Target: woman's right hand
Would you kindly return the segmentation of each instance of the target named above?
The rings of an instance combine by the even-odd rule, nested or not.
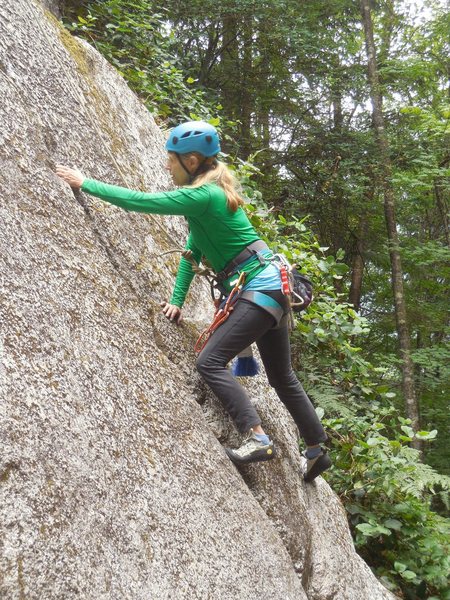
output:
[[[63,165],[57,165],[56,170],[56,174],[70,185],[73,189],[80,189],[84,181],[85,177],[78,169],[74,169]]]
[[[170,321],[174,321],[178,326],[182,320],[181,308],[175,305],[170,304],[166,302],[161,302],[162,310],[164,314]]]

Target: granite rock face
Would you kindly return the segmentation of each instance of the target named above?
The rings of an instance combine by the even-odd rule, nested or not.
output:
[[[300,477],[301,464],[294,425],[261,376],[249,384],[267,428],[278,441],[279,458],[269,464],[236,469],[227,458],[220,444],[238,441],[233,426],[194,371],[193,340],[210,315],[209,295],[204,283],[195,282],[185,311],[189,318],[177,329],[160,314],[159,302],[169,298],[179,254],[160,254],[181,247],[187,234],[184,219],[130,214],[71,190],[53,174],[56,163],[76,165],[89,176],[149,191],[171,187],[164,166],[164,135],[113,68],[88,45],[70,37],[47,8],[58,2],[41,4],[33,0],[4,0],[0,6],[0,162],[1,213],[0,260],[1,269],[0,358],[0,598],[18,599],[237,600],[253,597],[255,589],[271,600],[391,599],[353,549],[343,508],[323,479],[306,488]]]

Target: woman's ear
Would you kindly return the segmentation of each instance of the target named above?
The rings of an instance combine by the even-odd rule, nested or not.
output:
[[[198,168],[200,164],[200,159],[197,155],[193,154],[191,154],[185,159],[184,163],[191,174],[195,173]]]

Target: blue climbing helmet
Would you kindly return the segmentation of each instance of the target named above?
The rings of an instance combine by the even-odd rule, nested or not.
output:
[[[191,152],[197,152],[207,158],[217,155],[220,151],[220,140],[216,128],[208,123],[201,121],[191,121],[179,125],[171,130],[169,138],[166,143],[166,150],[180,154],[185,154]]]

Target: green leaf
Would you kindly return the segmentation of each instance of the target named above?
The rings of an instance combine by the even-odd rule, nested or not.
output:
[[[319,260],[317,264],[318,267],[322,272],[327,273],[329,272],[329,265],[326,261],[322,260]]]
[[[366,441],[369,447],[371,447],[379,445],[381,441],[380,438],[372,437],[370,439],[369,437]]]
[[[416,579],[417,575],[413,572],[409,570],[406,570],[401,573],[401,577],[408,581],[412,581],[412,580]]]
[[[394,561],[394,568],[397,572],[401,573],[405,571],[407,569],[407,565],[404,564],[396,561],[395,563]]]
[[[348,512],[353,515],[356,514],[362,514],[363,511],[362,510],[360,506],[352,504],[347,504],[346,508],[347,512]]]
[[[315,408],[316,414],[321,421],[324,416],[325,412],[323,408],[319,406]]]
[[[372,525],[368,523],[357,524],[356,528],[364,535],[370,537],[376,537],[383,534],[386,535],[391,535],[391,531],[383,526],[377,525]]]
[[[349,270],[349,268],[346,264],[342,263],[335,263],[333,269],[334,267],[334,271],[341,275],[345,275]]]
[[[377,535],[377,531],[375,527],[367,523],[361,523],[363,524],[358,524],[355,528],[363,534],[363,535],[371,537],[375,535]]]
[[[413,438],[414,436],[414,430],[410,427],[406,425],[403,425],[399,428],[406,433],[408,437]]]
[[[397,531],[401,530],[402,526],[402,524],[399,520],[395,519],[386,519],[388,520],[384,521],[384,526],[390,529],[393,529]]]
[[[420,439],[426,440],[430,440],[436,438],[438,432],[437,430],[433,430],[429,432],[427,431],[420,431],[416,432],[415,436]]]

